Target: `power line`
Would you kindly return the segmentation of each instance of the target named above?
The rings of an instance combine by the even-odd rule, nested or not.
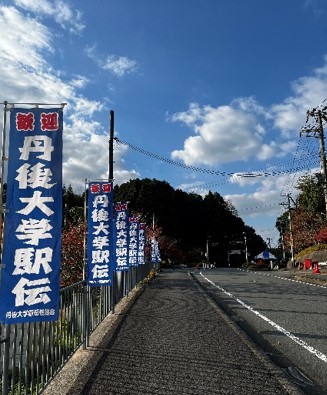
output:
[[[123,141],[117,138],[115,138],[116,143],[124,145],[135,151],[163,162],[179,167],[199,172],[216,175],[230,176],[234,173],[229,173],[213,170],[201,168],[193,166],[186,165],[180,162],[174,161],[170,159],[151,152],[139,147],[125,141]]]
[[[301,171],[309,165],[307,160],[304,166],[302,163],[299,167],[293,167],[292,169],[277,171],[269,171],[265,170],[261,171],[243,172],[226,172],[214,170],[187,165],[183,163],[175,161],[146,150],[133,144],[127,142],[119,139],[116,136],[114,139],[117,144],[124,145],[135,151],[152,158],[171,165],[190,170],[207,174],[222,176],[245,178],[265,177],[272,176],[276,176],[286,174],[290,172],[294,172]]]
[[[230,173],[186,165],[180,162],[175,161],[144,149],[128,142],[118,139],[116,136],[114,139],[115,143],[124,145],[137,152],[162,162],[182,168],[207,174],[217,175],[230,178],[221,181],[201,184],[189,188],[191,192],[197,190],[224,184],[225,183],[232,182],[232,178],[252,178],[274,176],[289,174],[294,178],[296,173],[303,172],[303,170],[307,170],[310,166],[316,164],[316,155],[309,155],[317,152],[314,149],[310,150],[300,149],[300,143],[301,139],[299,139],[295,155],[292,159],[275,165],[274,167],[284,165],[285,167],[288,163],[292,164],[292,168],[278,171],[259,170],[251,172],[230,172]],[[280,203],[275,203],[264,205],[244,208],[237,210],[239,212],[256,210],[261,208],[265,208],[279,206],[280,208]],[[301,157],[300,164],[296,166],[297,162],[296,157]],[[290,188],[290,183],[286,181],[286,183]],[[299,155],[303,153],[306,155]]]

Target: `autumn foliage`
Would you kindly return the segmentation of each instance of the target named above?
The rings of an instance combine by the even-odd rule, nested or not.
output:
[[[276,226],[280,234],[280,238],[283,243],[285,250],[289,253],[291,244],[293,240],[294,253],[298,253],[303,250],[318,243],[322,243],[327,241],[326,213],[325,211],[326,207],[324,197],[324,191],[320,176],[309,175],[302,177],[299,181],[297,188],[299,192],[295,202],[292,200],[293,206],[289,210],[285,212],[277,219]],[[292,235],[290,231],[292,229]]]
[[[60,283],[61,287],[67,286],[71,284],[79,281],[83,279],[84,251],[85,224],[84,220],[80,219],[76,222],[78,223],[69,222],[66,224],[62,232],[62,241],[61,264],[61,279]]]
[[[317,242],[322,243],[326,243],[327,241],[327,227],[323,227],[325,228],[321,229],[319,233],[317,234],[316,238]]]

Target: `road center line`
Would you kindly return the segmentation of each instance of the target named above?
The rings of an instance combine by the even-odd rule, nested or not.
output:
[[[268,323],[278,331],[290,338],[293,341],[311,353],[324,362],[327,363],[327,356],[314,348],[302,340],[285,329],[271,320],[254,309],[235,296],[218,285],[206,277],[200,271],[200,275],[208,282],[223,293],[237,301],[237,302],[250,311]]]

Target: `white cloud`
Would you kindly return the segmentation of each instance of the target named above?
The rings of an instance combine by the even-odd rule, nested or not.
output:
[[[11,103],[67,103],[64,112],[63,155],[63,173],[65,185],[71,184],[75,191],[82,192],[84,185],[83,180],[93,178],[108,178],[108,133],[96,119],[97,114],[105,109],[105,104],[98,100],[92,100],[78,93],[88,82],[88,78],[80,75],[64,80],[60,72],[52,68],[48,62],[46,56],[52,54],[51,37],[51,31],[37,19],[25,15],[13,7],[0,6],[0,24],[4,32],[0,41],[0,78],[1,94],[0,101],[7,101]],[[118,183],[140,176],[135,170],[126,170],[122,158],[126,151],[125,147],[116,147],[115,152],[115,176]],[[53,4],[45,1],[34,1],[20,0],[20,5],[26,8],[38,6],[41,13],[50,15],[52,11],[48,9]]]
[[[94,121],[88,121],[82,120],[78,117],[73,116],[69,118],[70,124],[65,125],[63,173],[65,184],[73,184],[74,190],[80,193],[83,191],[83,180],[107,179],[109,175],[109,150],[108,133],[104,132],[102,126],[98,123]],[[114,159],[115,163],[114,172],[115,183],[120,184],[129,180],[140,176],[140,174],[134,170],[126,170],[124,162],[122,158],[126,152],[127,147],[119,145],[114,147]],[[96,132],[101,130],[102,134]]]
[[[201,107],[198,103],[191,103],[188,110],[184,112],[179,112],[170,117],[172,122],[180,121],[192,129],[194,134],[185,139],[183,149],[175,150],[171,153],[172,158],[181,160],[188,165],[201,164],[212,166],[231,162],[255,160],[263,161],[293,154],[296,147],[296,140],[299,136],[300,130],[305,124],[307,110],[317,106],[326,100],[327,94],[327,56],[325,56],[323,65],[313,71],[312,75],[300,78],[291,84],[293,95],[287,98],[281,103],[274,104],[269,108],[264,108],[252,97],[235,99],[229,105],[214,107],[209,105]]]
[[[250,190],[250,192],[223,195],[225,200],[230,200],[237,210],[241,217],[245,217],[254,218],[260,216],[270,216],[275,219],[287,209],[279,203],[286,203],[286,194],[292,192],[292,196],[295,201],[298,191],[295,186],[298,184],[299,179],[307,173],[306,171],[297,171],[297,172],[271,176],[250,177],[250,178],[239,176],[236,174],[232,176],[230,180],[233,184],[237,184],[245,190]],[[311,169],[312,174],[319,171],[319,169]]]
[[[289,138],[294,137],[294,133],[298,134],[300,129],[306,123],[306,114],[307,110],[316,107],[326,99],[327,95],[327,56],[325,56],[323,66],[314,70],[312,75],[300,78],[291,84],[294,95],[285,99],[282,103],[273,105],[270,111],[270,115],[274,120],[274,124],[276,128],[280,129],[284,138]]]
[[[183,113],[177,113],[172,116],[172,121],[182,121],[192,128],[197,135],[188,137],[185,141],[183,150],[174,150],[171,155],[175,159],[182,159],[187,165],[200,164],[211,165],[232,162],[242,160],[246,160],[257,155],[262,143],[262,128],[255,116],[239,107],[236,107],[237,103],[235,102],[235,107],[230,106],[221,106],[216,108],[209,106],[201,107],[193,102],[190,106],[189,110]],[[244,98],[241,105],[245,104]]]
[[[89,79],[87,77],[78,75],[80,76],[76,76],[72,81],[71,79],[71,86],[75,87],[73,88],[81,89],[85,87],[89,82]]]
[[[0,58],[2,58],[2,62],[13,63],[19,64],[20,68],[24,69],[28,68],[37,69],[44,66],[45,62],[41,54],[44,51],[51,51],[50,38],[49,30],[40,23],[34,19],[26,17],[22,14],[12,7],[0,7],[0,24],[2,33],[0,43]]]
[[[209,190],[210,190],[209,185],[202,183],[204,182],[198,181],[197,181],[190,183],[185,183],[181,184],[176,188],[179,189],[180,189],[188,193],[192,193],[200,195],[203,197],[208,194]]]
[[[203,119],[202,111],[198,104],[199,103],[190,103],[188,111],[184,112],[179,112],[175,114],[170,119],[174,122],[179,121],[191,127],[198,122]]]
[[[309,8],[310,8],[315,16],[318,17],[324,14],[324,10],[322,5],[320,6],[319,0],[305,0],[303,5],[303,9],[305,10]]]
[[[54,1],[42,0],[15,0],[15,4],[20,7],[28,11],[33,12],[39,16],[52,17],[61,27],[65,29],[69,29],[70,32],[75,33],[81,32],[85,26],[81,21],[82,17],[80,11],[71,9],[67,2],[59,0]]]
[[[135,72],[137,68],[137,62],[128,58],[123,56],[119,57],[115,55],[109,55],[106,59],[105,63],[103,64],[102,68],[111,72],[115,75],[119,77],[121,77],[127,74]]]
[[[94,45],[85,47],[85,52],[89,58],[93,60],[99,67],[110,72],[118,77],[122,77],[125,75],[136,72],[138,68],[138,63],[134,60],[128,58],[124,56],[119,56],[111,54],[112,55],[108,55],[105,59],[97,53],[96,45]]]

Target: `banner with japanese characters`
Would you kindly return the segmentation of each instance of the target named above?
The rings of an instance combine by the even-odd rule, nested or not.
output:
[[[130,220],[129,227],[129,265],[133,267],[138,266],[138,260],[139,238],[139,222],[138,217],[130,217],[129,222]]]
[[[87,252],[87,284],[91,286],[95,286],[112,285],[113,269],[113,245],[112,241],[113,225],[113,183],[108,182],[90,182],[88,186],[88,229]]]
[[[113,239],[114,251],[115,267],[114,271],[126,271],[130,269],[129,260],[129,223],[129,219],[128,208],[126,203],[115,203],[114,208],[114,227],[113,232],[114,236]]]
[[[8,174],[7,181],[6,212],[4,224],[3,251],[2,261],[3,265],[0,292],[0,321],[9,324],[57,320],[59,312],[61,232],[62,222],[62,138],[63,116],[62,108],[12,108],[10,115],[10,128]]]
[[[146,224],[144,223],[140,223],[139,226],[139,237],[138,256],[138,264],[140,265],[145,264],[145,260],[146,244]]]
[[[157,263],[161,261],[159,246],[158,241],[154,238],[152,238],[151,241],[150,259],[150,262],[153,263]]]

